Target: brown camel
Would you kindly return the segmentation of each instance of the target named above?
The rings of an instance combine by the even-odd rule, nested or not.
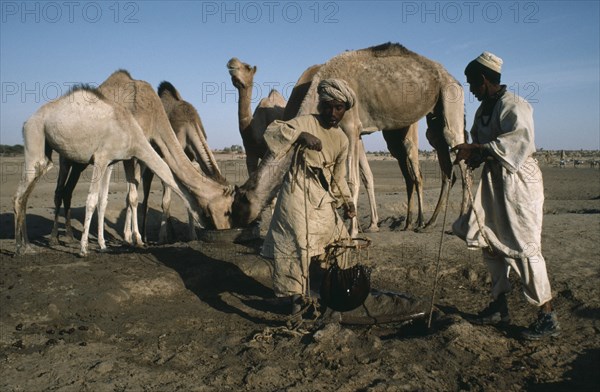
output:
[[[232,201],[232,192],[230,187],[205,175],[196,169],[189,160],[175,135],[161,101],[157,94],[147,82],[132,79],[131,75],[126,70],[117,70],[97,88],[107,99],[125,106],[132,114],[142,128],[145,136],[159,152],[169,166],[185,192],[190,192],[196,201],[192,206],[195,211],[202,210],[211,218],[204,224],[221,229],[230,227],[228,203]],[[70,196],[81,172],[86,166],[74,165],[68,175],[69,163],[61,159],[61,167],[55,200],[56,205],[55,228],[57,227],[57,218],[61,199],[69,200],[69,206],[65,201],[65,211],[66,227],[70,228]],[[128,191],[124,236],[125,242],[140,246],[144,243],[138,229],[137,212],[137,186],[132,186]],[[135,165],[136,184],[140,183],[141,171],[139,165]],[[52,238],[56,238],[57,230],[54,228]],[[204,167],[214,166],[209,162],[205,162]],[[161,228],[161,233],[167,233]]]
[[[207,142],[206,133],[199,115],[194,106],[182,99],[179,93],[171,83],[164,81],[158,86],[158,94],[179,143],[190,160],[199,166],[200,170],[215,181],[226,184],[226,179],[222,176],[215,158]],[[170,215],[171,191],[169,187],[163,187],[162,214],[159,236],[159,243],[169,242],[172,234]],[[144,196],[142,204],[142,223],[141,234],[144,241],[146,241],[146,223],[149,195],[154,172],[146,170],[143,174],[143,190]],[[191,215],[188,219],[188,240],[196,240],[195,225]]]
[[[234,87],[239,91],[238,107],[239,129],[246,154],[246,163],[249,176],[255,172],[258,166],[259,160],[263,159],[268,150],[263,135],[268,125],[275,120],[282,119],[286,102],[282,95],[275,90],[271,90],[268,97],[261,99],[252,115],[251,105],[254,73],[255,75],[257,68],[242,62],[236,58],[233,58],[228,61],[227,65]]]
[[[452,162],[450,158],[450,148],[465,141],[464,120],[464,95],[462,87],[442,66],[399,45],[390,43],[361,50],[346,52],[333,58],[323,65],[314,76],[297,115],[316,113],[318,100],[316,89],[321,80],[329,78],[345,79],[357,94],[357,104],[346,113],[340,125],[349,138],[349,177],[355,204],[358,194],[359,141],[361,133],[382,130],[390,151],[409,174],[405,179],[418,178],[418,160],[414,160],[419,146],[413,142],[416,131],[415,125],[422,117],[427,116],[428,124],[427,136],[430,143],[436,150],[444,176],[438,204],[428,225],[433,224],[444,203],[444,195],[452,180]],[[268,185],[248,182],[236,194],[233,210],[235,214],[234,223],[245,224],[262,207],[251,204],[261,201],[268,192]],[[273,171],[273,166],[279,163],[266,161],[263,169]],[[356,235],[356,225],[352,226],[351,235]],[[466,206],[466,197],[463,191],[463,210]],[[422,226],[422,220],[416,223]]]
[[[86,211],[80,251],[80,255],[85,256],[88,252],[89,227],[93,213],[98,208],[98,240],[100,247],[104,250],[103,225],[112,164],[118,161],[124,161],[127,181],[131,185],[134,181],[133,157],[141,160],[184,200],[195,201],[180,191],[177,183],[166,163],[159,157],[145,137],[142,130],[130,111],[108,99],[96,89],[81,87],[72,90],[60,98],[44,105],[26,121],[23,127],[23,133],[25,149],[25,165],[22,178],[14,198],[16,254],[20,255],[32,250],[28,241],[25,216],[28,198],[37,182],[52,166],[52,152],[56,151],[67,160],[80,164],[94,164],[94,169],[86,204]]]

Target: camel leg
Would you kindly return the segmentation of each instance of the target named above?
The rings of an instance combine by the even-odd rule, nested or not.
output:
[[[188,210],[188,240],[191,241],[195,241],[198,239],[197,237],[194,219],[193,220],[193,216]]]
[[[26,221],[26,211],[28,198],[39,179],[53,167],[52,163],[48,157],[51,152],[44,158],[44,152],[37,151],[37,146],[33,147],[26,144],[25,152],[26,156],[23,176],[14,197],[15,237],[16,246],[15,255],[19,256],[28,253],[34,253],[30,245],[27,234]]]
[[[349,143],[348,150],[348,184],[352,197],[352,201],[357,208],[358,204],[358,196],[360,183],[359,178],[359,150],[357,145],[360,141],[359,137],[361,125],[357,125],[357,119],[351,118],[354,116],[347,114],[343,121],[347,124],[341,126],[348,138]],[[350,236],[353,238],[357,236],[358,232],[358,213],[357,216],[351,219]]]
[[[405,180],[407,196],[407,210],[404,230],[412,229],[414,227],[412,209],[414,192],[417,192],[418,213],[416,227],[421,227],[423,223],[422,179],[418,157],[418,147],[415,142],[414,135],[408,136],[410,132],[416,133],[416,124],[410,125],[410,127],[398,130],[383,131],[383,136],[386,141],[388,149],[394,158],[397,160],[402,173]]]
[[[88,246],[89,230],[92,217],[98,203],[98,197],[102,182],[108,166],[108,162],[97,159],[94,164],[93,175],[86,202],[86,208],[84,226],[80,246],[80,256],[84,257],[88,255]]]
[[[61,156],[59,160],[59,173],[55,190],[54,199],[55,211],[53,228],[50,237],[49,243],[52,245],[58,245],[58,234],[59,218],[60,208],[63,203],[63,197],[65,190],[65,185],[67,181],[68,176],[72,166],[71,162]],[[65,209],[65,220],[66,218],[66,207]]]
[[[148,205],[151,188],[152,180],[153,182],[154,173],[146,167],[142,171],[143,197],[141,212],[142,215],[141,220],[141,234],[143,242],[147,242],[147,223]]]
[[[128,191],[126,205],[127,203],[125,224],[123,237],[125,242],[130,245],[141,247],[144,245],[139,230],[137,213],[138,203],[138,187],[141,177],[141,168],[137,160],[132,159],[123,162],[126,176],[128,183]]]
[[[374,189],[374,183],[373,176],[366,154],[363,141],[361,139],[357,146],[359,154],[359,168],[361,179],[365,187],[367,192],[370,209],[371,215],[370,213],[371,221],[369,227],[364,230],[366,232],[379,232],[378,221],[378,216],[376,203]]]
[[[100,184],[98,208],[98,243],[101,251],[107,250],[106,249],[104,234],[104,222],[106,207],[107,206],[108,192],[113,169],[114,165],[110,165],[106,170]]]
[[[161,207],[162,207],[162,212],[160,228],[159,235],[159,243],[162,244],[168,243],[172,238],[173,231],[170,213],[170,208],[172,193],[171,189],[163,183],[163,195]]]
[[[446,202],[446,195],[448,191],[448,187],[452,187],[452,163],[450,157],[450,152],[447,145],[433,146],[436,150],[442,175],[442,185],[438,200],[434,211],[429,221],[423,229],[435,226],[439,214],[445,206]]]
[[[259,162],[259,157],[253,153],[250,152],[249,149],[246,149],[246,167],[247,165],[248,176],[250,176],[257,170]]]
[[[67,182],[62,196],[63,200],[64,211],[65,217],[65,236],[67,242],[74,242],[74,238],[72,226],[71,221],[71,206],[72,196],[75,188],[83,171],[89,165],[78,163],[73,163],[71,168]]]

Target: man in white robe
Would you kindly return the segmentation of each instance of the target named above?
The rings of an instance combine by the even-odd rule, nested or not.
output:
[[[343,221],[335,209],[344,206],[346,219],[356,215],[346,178],[348,139],[338,125],[347,110],[354,106],[355,96],[345,81],[337,79],[326,79],[318,85],[319,103],[319,115],[303,115],[286,122],[276,121],[267,128],[264,137],[271,152],[277,156],[285,154],[296,144],[306,147],[299,159],[295,160],[286,176],[278,194],[271,223],[260,254],[273,260],[273,288],[277,297],[291,297],[293,314],[298,313],[309,290],[308,284],[310,259],[325,252],[325,246],[341,238],[347,238],[348,234]]]
[[[454,223],[453,232],[464,240],[470,248],[482,248],[484,260],[491,275],[493,301],[471,321],[481,324],[496,324],[510,321],[506,295],[510,291],[509,274],[512,268],[520,276],[524,294],[528,302],[540,308],[537,320],[522,334],[524,338],[535,340],[548,336],[557,336],[561,331],[551,304],[552,295],[541,247],[541,240],[544,194],[542,175],[533,154],[536,150],[534,142],[534,126],[531,106],[522,98],[507,91],[505,86],[500,84],[502,60],[489,52],[485,52],[467,66],[465,73],[470,90],[481,103],[476,113],[471,132],[473,143],[456,145],[457,161],[464,160],[469,166],[474,167],[484,164],[480,182],[470,211]]]

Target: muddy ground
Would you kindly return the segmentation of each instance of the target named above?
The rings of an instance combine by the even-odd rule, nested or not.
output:
[[[504,327],[473,326],[464,319],[487,305],[489,280],[478,251],[467,251],[461,240],[444,234],[439,289],[434,302],[444,314],[428,330],[423,321],[369,326],[352,326],[317,322],[293,333],[285,328],[287,305],[275,300],[270,288],[269,265],[256,254],[261,240],[244,244],[183,241],[161,246],[151,243],[144,249],[131,249],[121,244],[125,187],[122,165],[114,173],[106,221],[110,252],[98,253],[93,221],[90,257],[78,258],[78,243],[47,244],[53,217],[52,199],[57,171],[53,169],[38,185],[30,198],[27,219],[30,238],[38,253],[14,258],[14,231],[11,198],[15,191],[22,158],[2,158],[0,237],[0,391],[434,391],[475,390],[532,391],[597,390],[600,386],[600,292],[598,282],[600,270],[600,169],[543,165],[546,195],[543,245],[562,330],[561,336],[538,342],[521,341],[518,333],[535,318],[535,309],[524,301],[517,279],[509,300],[512,322]],[[404,184],[394,160],[372,160],[380,219],[380,232],[367,234],[373,243],[361,259],[372,268],[372,283],[375,288],[412,294],[430,301],[442,228],[441,217],[436,228],[424,234],[400,230],[405,211]],[[426,217],[430,214],[439,192],[439,175],[434,161],[424,161]],[[85,176],[73,199],[76,238],[80,233],[89,178]],[[243,159],[221,160],[221,169],[233,183],[243,183],[245,176]],[[153,184],[150,238],[157,239],[160,202],[160,184]],[[186,212],[174,202],[175,230],[180,239],[185,233]],[[458,214],[459,189],[453,189],[446,231]],[[361,194],[359,209],[362,225],[368,224],[366,198]]]

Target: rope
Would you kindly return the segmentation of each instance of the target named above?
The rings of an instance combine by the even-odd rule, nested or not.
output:
[[[473,173],[472,168],[467,166],[466,181],[466,187],[469,199],[471,205],[471,209],[475,215],[476,221],[482,236],[486,244],[488,251],[492,254],[494,254],[494,251],[488,238],[484,230],[484,226],[482,223],[478,213],[474,205],[474,198],[472,192],[472,183]]]
[[[432,327],[431,326],[433,312],[435,297],[437,291],[438,283],[438,279],[441,262],[441,256],[443,245],[444,236],[444,232],[446,224],[448,206],[449,202],[450,188],[448,185],[446,193],[445,207],[444,211],[443,220],[439,245],[436,264],[436,268],[434,277],[434,281],[430,305],[428,323],[428,328]]]
[[[295,192],[296,181],[299,181],[298,174],[301,172],[303,176],[303,199],[304,199],[306,255],[306,265],[302,264],[302,273],[306,278],[306,285],[304,299],[305,303],[301,310],[288,318],[287,327],[291,330],[297,330],[303,324],[298,320],[308,309],[313,308],[313,322],[320,317],[320,313],[318,309],[318,302],[310,296],[310,275],[309,271],[304,270],[304,265],[310,270],[310,243],[309,232],[308,203],[307,174],[309,171],[317,176],[307,165],[306,159],[304,158],[305,146],[298,145],[294,153],[292,164],[292,177],[291,191]],[[326,164],[325,156],[321,150],[321,156],[323,157],[324,167],[328,169],[331,180],[331,184],[338,187],[343,203],[348,209],[349,203],[340,186],[335,179],[331,166]],[[336,257],[336,252],[326,248],[325,262],[329,265],[331,257]],[[343,239],[341,229],[335,242],[340,243]],[[357,218],[358,229],[362,234],[362,230]],[[360,246],[356,248],[360,255]]]
[[[331,178],[331,184],[337,186],[340,192],[340,194],[342,198],[343,204],[347,207],[349,206],[349,202],[342,191],[341,187],[339,185],[335,179],[335,176],[334,176],[330,166],[326,166],[329,171]],[[358,219],[358,216],[355,217],[356,220],[359,233],[364,233],[360,225],[360,223]],[[322,151],[321,152],[323,159],[325,163],[325,157]],[[341,238],[341,234],[340,232],[340,237],[338,240],[338,242]],[[356,210],[357,206],[355,206]]]

